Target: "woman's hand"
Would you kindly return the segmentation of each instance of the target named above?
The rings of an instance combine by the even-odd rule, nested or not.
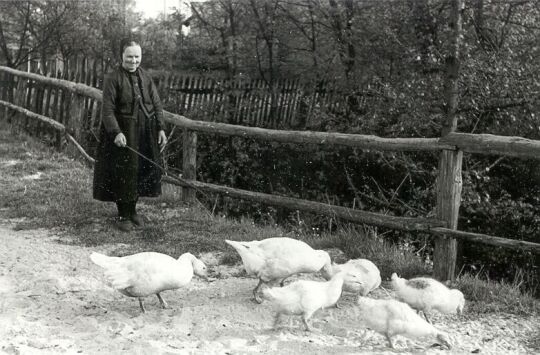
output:
[[[167,143],[167,137],[163,129],[158,132],[158,143],[161,149],[163,149]]]
[[[125,147],[127,144],[126,138],[124,134],[122,133],[118,133],[115,138],[114,141],[115,144],[119,147]]]

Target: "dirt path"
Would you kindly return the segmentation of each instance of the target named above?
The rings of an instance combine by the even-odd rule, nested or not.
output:
[[[231,271],[221,266],[214,266],[214,270],[221,275],[219,279],[210,283],[194,279],[188,288],[163,293],[171,309],[160,310],[157,298],[149,297],[146,302],[148,312],[141,315],[137,300],[125,297],[108,286],[100,269],[88,259],[91,249],[59,243],[60,237],[52,231],[40,230],[13,231],[13,224],[3,220],[0,224],[0,351],[9,354],[103,353],[156,354],[233,354],[256,353],[279,354],[319,354],[450,353],[437,348],[423,348],[430,344],[402,339],[398,344],[400,351],[389,351],[383,337],[361,328],[356,320],[353,296],[347,295],[342,302],[343,308],[320,311],[314,316],[314,333],[305,333],[297,320],[290,320],[289,326],[279,331],[271,330],[272,314],[267,304],[258,305],[251,301],[251,290],[257,282],[252,279],[231,276]],[[482,318],[465,317],[459,320],[452,318],[436,318],[437,325],[450,333],[455,345],[451,353],[469,353],[473,352],[502,354],[535,353],[529,346],[534,338],[540,336],[539,325],[540,319],[525,319],[503,314]],[[99,247],[98,251],[107,252],[109,251]]]

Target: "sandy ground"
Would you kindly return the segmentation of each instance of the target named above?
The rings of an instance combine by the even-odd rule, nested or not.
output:
[[[210,283],[195,278],[187,288],[162,293],[171,309],[160,309],[157,297],[146,298],[147,314],[141,313],[136,299],[126,297],[111,288],[107,283],[100,268],[93,264],[88,257],[92,249],[61,243],[69,237],[45,230],[15,231],[13,222],[0,220],[0,352],[11,354],[105,353],[154,354],[238,354],[255,353],[278,354],[316,354],[455,353],[531,354],[540,352],[532,346],[540,335],[538,318],[523,318],[506,314],[491,314],[485,317],[467,316],[460,319],[439,316],[434,318],[437,326],[449,332],[455,347],[450,351],[432,347],[430,342],[410,341],[403,338],[398,342],[398,350],[389,350],[383,337],[360,326],[352,295],[345,295],[341,302],[343,308],[322,310],[315,314],[313,321],[314,333],[304,332],[298,319],[291,318],[279,331],[271,330],[273,315],[267,303],[259,305],[252,301],[251,291],[257,280],[240,277],[240,269],[216,265],[210,265],[218,279]],[[120,245],[97,248],[100,252],[111,253]],[[207,264],[213,264],[214,257],[206,256]]]

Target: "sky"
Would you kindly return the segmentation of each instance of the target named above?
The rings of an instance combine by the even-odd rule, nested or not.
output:
[[[135,11],[142,12],[144,17],[156,17],[160,14],[164,12],[164,9],[167,13],[172,12],[172,7],[180,7],[181,11],[189,11],[189,6],[187,5],[187,1],[183,0],[136,0]]]

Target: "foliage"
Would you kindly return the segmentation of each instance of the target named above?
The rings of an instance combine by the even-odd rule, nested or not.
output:
[[[114,63],[118,61],[119,46],[120,40],[131,33],[131,29],[138,22],[138,16],[131,10],[132,0],[65,1],[32,0],[30,1],[4,1],[0,3],[0,61],[11,67],[19,67],[36,58],[41,61],[41,69],[43,73],[47,73],[46,60],[55,57],[65,61],[76,56],[83,56]]]

